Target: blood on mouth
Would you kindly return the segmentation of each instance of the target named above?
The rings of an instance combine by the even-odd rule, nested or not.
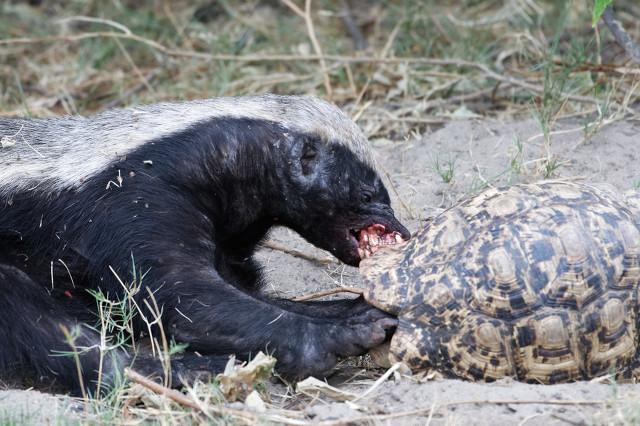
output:
[[[379,249],[384,246],[394,245],[405,241],[399,232],[394,231],[390,232],[386,232],[385,226],[381,224],[374,224],[370,226],[362,229],[358,232],[358,253],[362,259],[372,256]]]

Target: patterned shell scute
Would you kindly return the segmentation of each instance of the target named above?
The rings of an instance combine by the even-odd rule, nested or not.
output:
[[[414,369],[435,368],[452,376],[475,380],[491,380],[509,376],[527,382],[554,383],[590,378],[612,372],[627,373],[638,359],[638,296],[640,277],[640,253],[639,204],[629,203],[612,193],[586,185],[548,180],[537,184],[524,184],[500,189],[492,188],[447,210],[415,235],[409,243],[363,261],[361,268],[368,286],[365,296],[371,303],[399,316],[399,326],[391,341],[390,356],[393,361],[402,361]]]

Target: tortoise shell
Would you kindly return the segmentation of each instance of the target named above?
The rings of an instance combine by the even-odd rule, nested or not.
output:
[[[640,280],[640,234],[636,204],[603,190],[575,183],[549,181],[536,184],[522,184],[500,189],[492,188],[457,205],[432,220],[407,243],[393,248],[384,248],[360,264],[366,285],[365,298],[372,304],[399,317],[399,324],[390,344],[390,361],[404,361],[412,370],[435,369],[447,375],[472,380],[492,380],[508,376],[527,382],[555,383],[590,378],[612,372],[629,372],[638,356],[638,284]]]

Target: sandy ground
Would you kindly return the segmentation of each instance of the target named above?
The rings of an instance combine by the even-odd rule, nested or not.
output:
[[[286,408],[303,410],[310,420],[317,421],[357,419],[374,424],[440,424],[481,425],[514,424],[541,425],[619,423],[640,421],[639,389],[635,385],[586,382],[551,386],[529,385],[506,380],[490,384],[465,382],[454,380],[430,380],[419,383],[416,378],[394,377],[355,403],[336,402],[328,398],[301,398],[280,402]],[[541,179],[538,160],[546,155],[538,123],[534,121],[510,122],[468,120],[452,122],[433,132],[402,142],[378,140],[373,143],[383,170],[390,175],[396,213],[412,231],[418,230],[422,220],[453,204],[458,200],[487,186]],[[640,183],[640,174],[634,165],[640,157],[640,146],[637,142],[640,123],[618,122],[604,128],[589,140],[585,140],[581,121],[561,123],[557,130],[567,131],[552,137],[551,151],[557,160],[556,177],[608,183],[622,190],[632,189]],[[265,249],[258,254],[266,269],[269,285],[267,290],[282,297],[290,297],[342,285],[361,286],[357,270],[335,263],[321,265],[280,252]],[[40,411],[65,410],[67,403],[37,392],[8,390],[0,392],[0,418],[21,418],[18,413],[24,412],[33,415],[26,422],[33,423]],[[331,383],[359,394],[365,391],[384,370],[369,372],[367,381],[357,378],[360,371],[355,363],[331,379]],[[289,230],[276,230],[271,240],[325,260],[329,255],[312,247]],[[445,183],[435,167],[436,160],[442,164],[453,160],[453,180]],[[357,376],[345,384],[345,377]],[[283,385],[275,391],[286,392]],[[421,409],[411,415],[401,414]]]

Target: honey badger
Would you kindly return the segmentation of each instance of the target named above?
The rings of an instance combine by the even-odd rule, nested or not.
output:
[[[232,353],[244,358],[263,349],[275,354],[279,373],[294,377],[322,374],[335,364],[337,357],[359,354],[383,341],[396,321],[360,299],[301,303],[267,298],[259,292],[262,280],[259,266],[252,257],[256,246],[275,224],[289,227],[320,248],[326,249],[346,264],[358,265],[362,254],[378,244],[409,238],[409,233],[394,216],[387,191],[376,172],[367,141],[360,129],[334,105],[313,97],[267,95],[151,105],[108,111],[89,118],[14,119],[0,118],[0,278],[0,369],[20,364],[55,376],[74,387],[79,383],[73,357],[53,356],[56,351],[70,351],[61,327],[83,326],[75,344],[86,349],[80,355],[85,384],[96,380],[99,360],[99,335],[88,326],[96,324],[95,302],[86,290],[99,290],[113,298],[123,298],[126,292],[120,281],[131,277],[132,264],[145,273],[142,290],[134,297],[142,311],[134,324],[137,333],[146,330],[140,317],[154,318],[148,308],[157,303],[162,312],[162,327],[171,339],[188,345],[189,353],[173,365],[175,369],[220,369]],[[104,367],[107,379],[132,358],[116,351]],[[135,367],[147,372],[154,369],[152,360],[137,359]]]

